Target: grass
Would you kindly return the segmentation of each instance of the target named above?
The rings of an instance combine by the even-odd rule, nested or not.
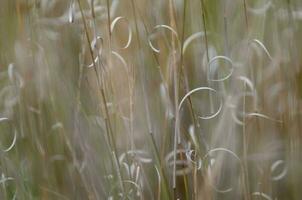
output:
[[[88,199],[92,200],[139,199],[172,199],[186,200],[237,199],[300,200],[302,179],[301,135],[302,89],[302,38],[302,3],[298,0],[223,0],[22,0],[1,0],[0,9],[0,199],[55,199]]]

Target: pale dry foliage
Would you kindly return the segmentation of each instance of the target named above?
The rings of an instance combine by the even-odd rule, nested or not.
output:
[[[302,170],[301,145],[302,115],[302,0],[0,0],[0,143],[1,151],[0,172],[1,176],[0,199],[55,199],[108,199],[153,199],[208,200],[212,199],[281,200],[301,200]]]

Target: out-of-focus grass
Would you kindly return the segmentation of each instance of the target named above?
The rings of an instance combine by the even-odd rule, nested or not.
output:
[[[0,168],[0,199],[188,199],[265,199],[280,200],[301,199],[302,170],[301,166],[302,58],[302,2],[295,0],[126,0],[0,0],[0,7]]]

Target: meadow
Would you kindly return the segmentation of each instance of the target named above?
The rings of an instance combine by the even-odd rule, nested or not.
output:
[[[301,200],[302,174],[302,0],[0,0],[0,200],[115,200],[119,199],[166,200]]]

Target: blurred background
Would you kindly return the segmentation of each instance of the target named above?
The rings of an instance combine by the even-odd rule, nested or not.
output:
[[[187,200],[192,199],[301,200],[302,170],[301,137],[302,125],[302,1],[298,0],[0,0],[0,199],[28,200],[93,199],[172,199]]]

